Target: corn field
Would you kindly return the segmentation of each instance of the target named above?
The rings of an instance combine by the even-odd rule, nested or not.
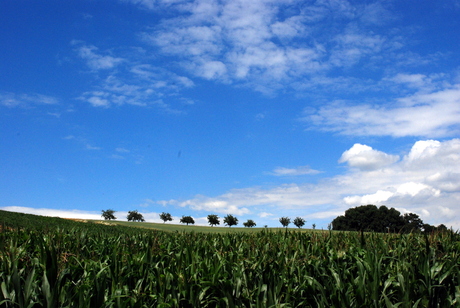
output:
[[[166,232],[91,223],[80,223],[59,219],[0,212],[0,307],[313,307],[460,307],[460,243],[458,234],[453,232],[426,235],[420,234],[381,234],[371,233],[275,231],[266,230],[250,233],[227,233]]]

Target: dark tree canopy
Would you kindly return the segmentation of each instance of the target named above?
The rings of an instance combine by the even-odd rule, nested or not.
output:
[[[172,215],[169,213],[162,212],[160,215],[160,219],[164,221],[164,223],[167,221],[171,221],[174,219],[170,216]]]
[[[234,225],[237,225],[238,223],[238,219],[234,216],[230,214],[229,214],[225,216],[223,221],[225,225],[229,226],[230,227]]]
[[[290,218],[288,217],[281,217],[279,220],[282,225],[282,226],[287,228],[288,226],[291,222]]]
[[[407,213],[402,216],[404,222],[404,226],[402,229],[403,232],[408,232],[421,230],[422,229],[424,225],[423,221],[419,218],[419,216],[413,213]]]
[[[194,217],[188,216],[182,216],[181,220],[180,218],[180,223],[186,223],[187,225],[190,224],[194,224],[195,222],[193,218]]]
[[[345,215],[339,216],[332,221],[332,230],[355,231],[394,232],[392,233],[401,232],[405,233],[412,232],[419,232],[423,230],[425,232],[430,232],[437,229],[437,228],[424,223],[417,214],[411,213],[407,213],[402,216],[400,212],[393,208],[388,209],[386,206],[382,206],[378,207],[374,205],[364,205],[345,210]]]
[[[107,209],[109,210],[102,210],[102,214],[101,216],[106,220],[110,220],[114,219],[113,220],[117,219],[114,215],[115,211],[111,209]]]
[[[130,221],[139,222],[143,222],[145,221],[142,214],[140,213],[136,210],[132,211],[128,211],[127,220]]]
[[[296,227],[300,228],[305,225],[306,222],[305,219],[304,219],[300,217],[296,217],[293,222]]]
[[[211,214],[207,216],[208,222],[211,226],[217,225],[221,224],[220,223],[218,215],[212,214]]]
[[[256,224],[253,220],[249,219],[247,221],[243,223],[244,227],[248,227],[250,228],[256,226]]]

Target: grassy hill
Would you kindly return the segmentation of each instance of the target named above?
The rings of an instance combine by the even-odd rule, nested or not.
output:
[[[0,210],[0,224],[4,223],[8,226],[13,227],[34,227],[39,228],[43,227],[62,226],[70,227],[83,226],[80,224],[99,224],[109,226],[115,226],[132,227],[152,230],[156,230],[170,232],[190,232],[215,233],[228,233],[243,232],[250,233],[259,232],[263,230],[270,230],[274,231],[281,230],[285,230],[282,228],[252,228],[238,227],[208,226],[182,225],[170,223],[133,222],[114,220],[95,220],[73,219],[66,219],[55,217],[42,216],[22,213],[4,211]],[[299,229],[289,228],[289,230],[301,230],[305,231],[309,229]]]

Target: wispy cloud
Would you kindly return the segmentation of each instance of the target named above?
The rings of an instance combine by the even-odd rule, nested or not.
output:
[[[362,70],[364,60],[367,66],[384,70],[399,56],[404,53],[404,40],[401,35],[395,35],[384,26],[395,18],[383,3],[360,4],[352,5],[347,1],[319,1],[307,4],[294,1],[234,1],[212,2],[206,0],[184,1],[146,1],[132,0],[131,2],[153,10],[169,9],[181,13],[178,17],[164,18],[153,30],[142,35],[145,41],[158,48],[162,55],[179,57],[181,65],[195,76],[227,83],[243,84],[262,92],[272,92],[278,89],[295,88],[299,84],[315,84],[315,77],[324,76],[332,72],[336,75],[338,69],[354,68],[348,73],[342,69],[343,76],[353,77],[353,70]],[[381,62],[383,52],[387,62]]]
[[[126,104],[140,106],[155,106],[169,112],[176,113],[181,112],[180,107],[188,105],[192,102],[191,100],[178,95],[179,91],[194,86],[193,81],[186,77],[178,75],[171,71],[146,63],[142,63],[143,54],[135,51],[126,52],[126,57],[117,57],[105,55],[100,55],[97,47],[78,41],[77,43],[73,42],[73,44],[78,46],[77,51],[78,55],[97,76],[97,81],[96,86],[92,90],[84,92],[78,99],[86,102],[95,107],[102,107],[107,108],[113,105],[122,105]],[[169,100],[165,104],[165,98]]]
[[[388,136],[399,137],[410,136],[433,137],[446,137],[458,135],[460,131],[460,85],[455,85],[445,89],[429,93],[418,93],[397,99],[389,103],[375,105],[354,103],[343,101],[336,101],[325,105],[314,111],[310,108],[306,110],[307,114],[304,119],[311,129],[316,129],[335,132],[346,135],[365,136]],[[420,82],[419,77],[404,78],[398,77],[411,83]]]
[[[0,92],[0,105],[12,108],[15,107],[24,107],[36,105],[53,105],[58,104],[58,99],[54,97],[40,94],[21,94],[9,92]]]
[[[78,143],[82,145],[85,149],[90,150],[101,150],[102,148],[98,146],[93,146],[95,145],[90,144],[86,138],[81,137],[72,135],[69,135],[65,137],[64,136],[63,140],[74,140]]]
[[[110,55],[102,55],[97,47],[92,45],[88,45],[81,41],[74,40],[70,43],[75,47],[79,57],[84,60],[85,60],[88,67],[94,70],[102,70],[111,69],[115,67],[124,61],[124,58],[114,57]]]
[[[278,176],[298,176],[303,175],[316,174],[320,173],[320,171],[312,169],[308,166],[300,166],[295,168],[291,168],[279,167],[275,168],[271,174]]]

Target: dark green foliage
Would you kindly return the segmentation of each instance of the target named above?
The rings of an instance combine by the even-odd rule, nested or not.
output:
[[[245,227],[249,227],[249,228],[257,226],[256,225],[256,224],[253,220],[249,219],[247,221],[243,223],[244,228]]]
[[[109,210],[102,210],[102,214],[101,216],[106,220],[113,220],[117,219],[114,215],[115,211],[111,209],[107,209]]]
[[[300,228],[305,225],[306,222],[305,219],[304,219],[300,217],[296,217],[293,222],[296,227]]]
[[[423,228],[424,224],[422,220],[419,217],[419,216],[413,213],[405,213],[402,218],[404,222],[404,225],[402,229],[403,232],[408,232],[419,231]]]
[[[288,226],[291,222],[290,218],[288,217],[281,217],[279,220],[282,225],[282,226],[287,228]]]
[[[135,228],[69,221],[57,218],[43,217],[0,211],[0,307],[208,307],[344,307],[351,308],[374,307],[459,307],[460,257],[460,235],[454,232],[397,234],[356,232],[301,232],[288,230],[281,232],[267,230],[251,233],[229,233],[225,234],[186,232],[169,233]]]
[[[142,214],[140,213],[136,210],[132,211],[128,211],[127,220],[130,221],[139,222],[143,222],[145,221]]]
[[[339,216],[332,221],[333,230],[356,231],[392,232],[415,232],[420,231],[424,225],[422,220],[415,214],[411,213],[401,216],[400,212],[392,208],[388,209],[385,205],[378,208],[374,205],[364,205],[357,207],[348,209],[343,216]]]
[[[182,216],[181,220],[180,218],[180,223],[184,223],[188,225],[190,224],[194,224],[195,222],[193,218],[194,217],[188,216]]]
[[[160,219],[163,220],[164,224],[167,221],[171,221],[174,219],[170,216],[172,215],[169,213],[162,212],[160,215]]]
[[[229,214],[225,216],[223,221],[225,225],[229,226],[230,227],[238,224],[238,219],[234,216],[230,214]]]
[[[221,224],[220,223],[218,215],[212,214],[211,214],[207,216],[208,222],[211,226],[217,225]]]

